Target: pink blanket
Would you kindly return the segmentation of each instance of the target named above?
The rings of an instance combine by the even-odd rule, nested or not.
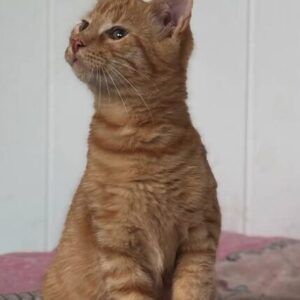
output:
[[[220,294],[227,299],[277,299],[275,298],[260,298],[262,294],[271,297],[273,292],[278,296],[281,292],[281,300],[285,300],[300,299],[300,242],[289,240],[274,238],[251,238],[236,234],[230,233],[224,233],[222,236],[218,256],[217,272],[218,276]],[[11,254],[0,256],[0,294],[11,293],[15,293],[27,291],[37,291],[40,287],[42,277],[53,256],[51,253],[22,253],[18,254]]]

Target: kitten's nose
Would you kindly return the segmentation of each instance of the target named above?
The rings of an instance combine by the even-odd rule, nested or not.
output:
[[[71,46],[74,53],[75,55],[79,50],[79,49],[86,46],[81,40],[77,39],[72,39],[71,42]]]

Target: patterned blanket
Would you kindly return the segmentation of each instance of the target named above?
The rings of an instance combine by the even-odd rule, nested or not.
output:
[[[30,293],[13,294],[9,295],[0,295],[0,300],[38,300],[40,299],[37,293],[32,293],[28,292]]]
[[[281,239],[275,239],[255,247],[248,244],[247,249],[236,251],[229,251],[230,253],[225,256],[219,255],[220,259],[217,264],[218,284],[219,293],[218,300],[300,300],[300,241]],[[37,293],[24,293],[22,294],[0,295],[0,300],[36,300],[40,299]]]
[[[247,250],[231,254],[224,260],[217,264],[217,272],[219,280],[219,290],[221,295],[220,299],[241,300],[251,299],[294,300],[300,300],[300,242],[291,240],[280,240],[258,249]]]

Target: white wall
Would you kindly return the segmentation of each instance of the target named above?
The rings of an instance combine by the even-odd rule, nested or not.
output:
[[[219,182],[219,192],[224,218],[224,229],[259,235],[286,235],[300,238],[300,183],[300,160],[298,156],[300,152],[300,0],[196,0],[193,23],[196,43],[196,48],[191,66],[189,84],[192,115],[207,145],[210,160]],[[64,61],[63,56],[70,29],[94,0],[0,0],[0,34],[1,38],[0,59],[0,252],[40,250],[51,249],[56,245],[66,211],[84,168],[89,118],[92,112],[92,100],[85,86],[79,83]]]

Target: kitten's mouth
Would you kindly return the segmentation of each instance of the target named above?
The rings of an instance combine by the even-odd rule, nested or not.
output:
[[[75,56],[72,60],[72,65],[77,64],[75,63],[79,62],[78,58],[76,57]]]
[[[75,55],[75,57],[74,55],[71,59],[71,67],[74,68],[79,69],[77,68],[83,69],[81,68],[85,69],[85,68],[81,60]]]
[[[92,73],[89,67],[86,63],[84,59],[80,53],[73,53],[73,52],[70,47],[66,49],[65,57],[67,61],[77,76],[84,78],[86,75],[90,75],[90,73]]]
[[[65,54],[65,57],[67,61],[70,65],[72,67],[73,67],[79,64],[80,62],[80,61],[77,55],[73,53],[70,47],[68,47]]]

